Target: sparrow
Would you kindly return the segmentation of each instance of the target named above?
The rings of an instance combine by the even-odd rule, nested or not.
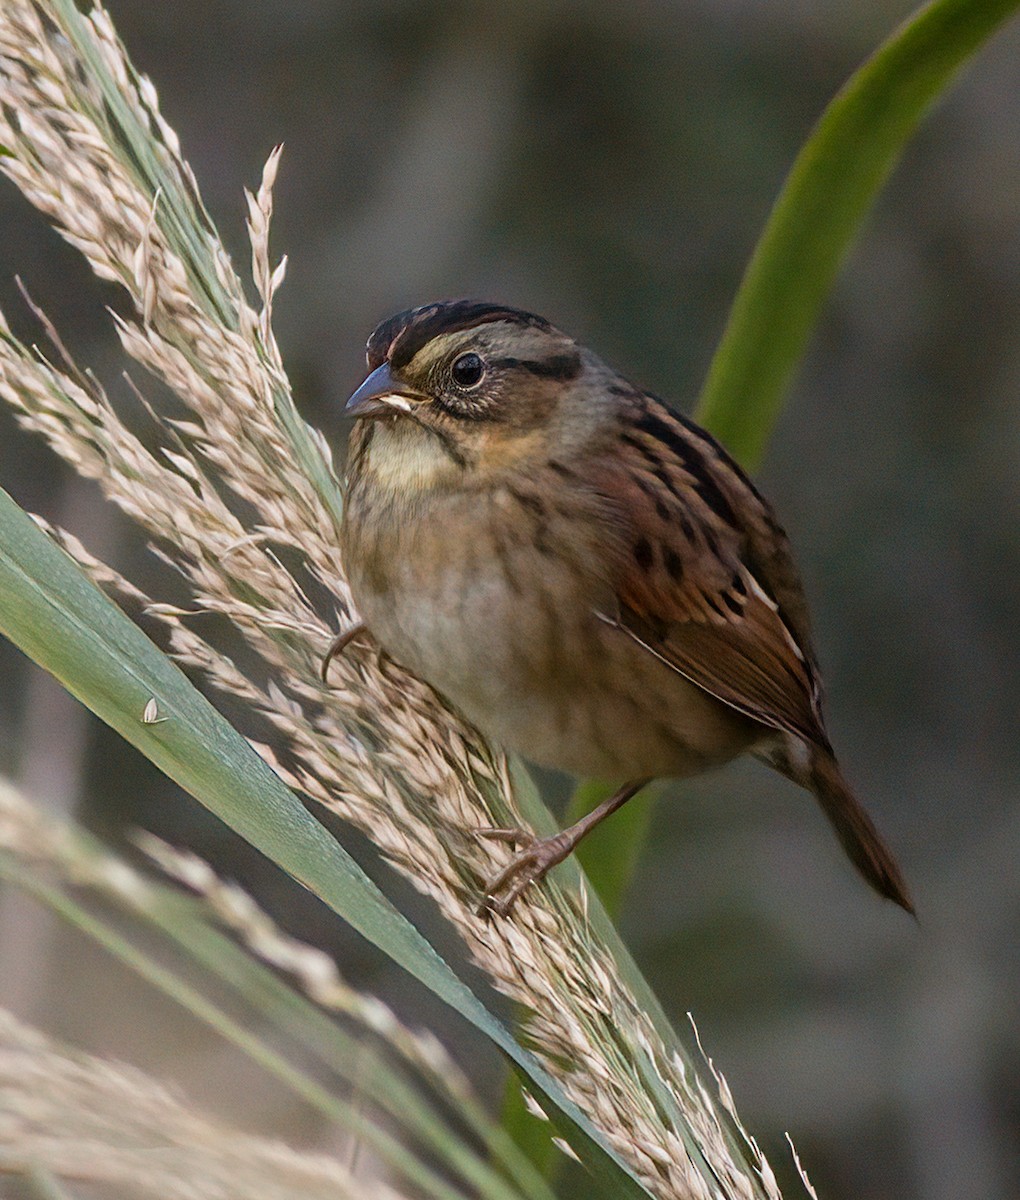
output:
[[[517,829],[480,831],[519,845],[510,865],[483,884],[486,906],[505,915],[523,891],[569,854],[585,834],[656,777],[691,777],[750,752],[815,795],[852,863],[877,892],[913,912],[903,876],[871,820],[843,777],[825,729],[820,681],[803,590],[786,536],[761,493],[716,439],[659,399],[622,378],[588,349],[537,315],[496,304],[456,300],[406,310],[378,325],[367,343],[368,376],[345,404],[354,422],[349,447],[341,539],[351,593],[363,621],[336,640],[325,663],[365,628],[391,658],[425,681],[494,742],[543,766],[620,783],[619,790],[575,824],[552,837],[537,838]]]

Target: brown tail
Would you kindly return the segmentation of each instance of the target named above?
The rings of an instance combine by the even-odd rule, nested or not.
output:
[[[814,748],[810,763],[810,786],[835,830],[844,849],[861,874],[878,893],[894,901],[912,915],[916,914],[900,869],[869,817],[844,780],[832,753],[820,748]]]

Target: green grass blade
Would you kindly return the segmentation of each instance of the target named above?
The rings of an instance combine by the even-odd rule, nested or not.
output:
[[[498,1196],[499,1181],[451,1143],[445,1128],[425,1105],[419,1092],[377,1051],[355,1046],[355,1039],[334,1020],[230,938],[208,923],[198,902],[172,893],[169,889],[153,887],[157,903],[147,905],[147,916],[175,945],[178,950],[229,987],[272,1025],[298,1042],[322,1064],[357,1086],[360,1092],[448,1158],[451,1167],[479,1189],[479,1195]],[[520,1193],[536,1200],[553,1200],[548,1187],[523,1155],[478,1103],[445,1096],[469,1128],[487,1146],[493,1163],[518,1185]]]
[[[57,1180],[50,1172],[37,1168],[30,1168],[24,1176],[27,1200],[71,1200],[70,1193],[63,1189]]]
[[[851,78],[827,108],[794,163],[747,268],[702,391],[697,416],[746,466],[758,462],[781,407],[785,390],[799,362],[842,260],[878,191],[928,109],[948,87],[964,64],[1019,6],[1018,0],[933,0],[904,23]]]
[[[531,1055],[522,1048],[418,932],[386,899],[340,846],[189,681],[35,524],[0,490],[0,631],[64,684],[67,689],[193,796],[320,898],[360,932],[486,1034],[525,1073],[563,1135],[590,1169],[594,1181],[607,1196],[644,1197],[647,1193],[583,1115]],[[146,723],[142,716],[153,701],[163,722]]]
[[[175,949],[228,987],[269,1024],[293,1039],[328,1069],[357,1087],[360,1093],[428,1143],[485,1196],[498,1196],[500,1182],[449,1141],[449,1134],[425,1104],[418,1090],[409,1084],[402,1070],[374,1048],[359,1040],[290,983],[211,922],[204,903],[167,886],[148,881],[144,903],[129,908],[168,939]],[[475,1097],[461,1094],[447,1086],[443,1093],[446,1101],[487,1148],[494,1163],[532,1200],[552,1200],[552,1193],[528,1161]],[[111,854],[87,832],[75,827],[73,835],[81,854],[92,859]],[[551,1146],[547,1125],[546,1142]]]
[[[351,1129],[345,1115],[353,1112],[360,1124],[365,1101],[393,1118],[386,1127],[409,1134],[430,1151],[429,1165],[443,1164],[485,1200],[554,1200],[548,1186],[446,1058],[394,1019],[392,1025],[376,1000],[347,985],[339,970],[330,989],[318,949],[290,937],[233,885],[216,878],[207,866],[155,841],[155,861],[165,867],[164,852],[187,869],[182,877],[170,866],[171,875],[198,889],[198,896],[142,875],[92,834],[73,823],[45,816],[0,778],[0,877],[28,890],[66,922],[92,938],[147,981],[224,1036],[255,1061],[327,1117]],[[332,1088],[290,1068],[289,1047],[297,1045],[323,1068],[320,1079],[339,1078],[355,1091],[354,1109],[336,1107]],[[236,997],[246,1016],[231,1020],[223,1010],[221,985]],[[389,1154],[391,1141],[384,1130],[379,1152],[398,1169],[407,1164]],[[111,905],[129,918],[110,927]],[[164,940],[168,953],[154,953],[153,933]],[[255,1029],[275,1029],[271,1048]],[[324,991],[313,1001],[304,988],[311,982]],[[182,960],[200,968],[181,977]],[[215,1004],[207,998],[211,980],[217,983]],[[434,1172],[413,1181],[420,1188]]]

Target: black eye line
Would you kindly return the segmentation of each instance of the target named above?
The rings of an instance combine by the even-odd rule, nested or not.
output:
[[[575,354],[556,354],[545,360],[537,360],[508,357],[492,360],[489,365],[494,368],[525,370],[536,377],[565,382],[569,382],[577,377],[581,369],[580,355]]]

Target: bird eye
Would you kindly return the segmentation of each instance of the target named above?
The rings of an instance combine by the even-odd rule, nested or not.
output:
[[[478,354],[471,352],[459,356],[452,364],[451,373],[454,381],[460,388],[470,388],[479,383],[484,373],[484,362]]]

